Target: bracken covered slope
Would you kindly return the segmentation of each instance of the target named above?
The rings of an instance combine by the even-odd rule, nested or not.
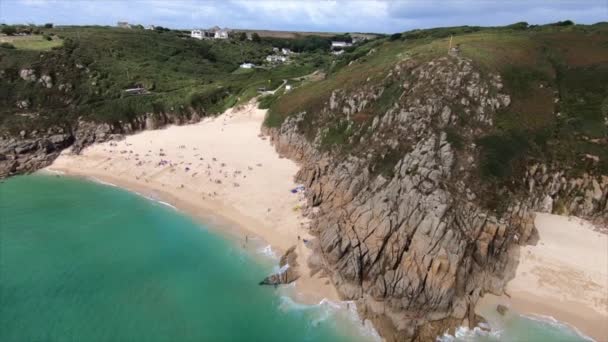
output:
[[[582,65],[548,63],[547,54],[568,64],[560,49],[546,51],[522,74],[520,62],[495,62],[503,57],[500,51],[483,47],[494,42],[475,32],[462,37],[459,53],[434,52],[434,44],[447,46],[447,40],[381,42],[325,80],[284,96],[271,106],[266,129],[280,153],[302,164],[297,177],[307,188],[312,232],[318,237],[315,243],[316,256],[308,262],[328,273],[343,297],[359,301],[359,307],[388,340],[432,340],[449,328],[477,321],[472,308],[484,292],[501,293],[513,266],[509,251],[534,237],[534,211],[576,214],[605,224],[608,220],[608,179],[601,150],[606,149],[607,113],[590,98],[606,96],[604,87],[586,95],[589,112],[578,118],[569,103],[559,107],[576,85],[564,83],[564,73],[571,73],[570,68],[604,68],[608,61],[596,56]],[[504,53],[534,54],[557,35],[572,34],[584,39],[603,41],[602,50],[607,48],[605,31],[556,30],[496,34],[495,39],[518,42]],[[596,120],[599,125],[588,131],[585,124],[571,125],[573,121]],[[543,112],[546,118],[526,118]],[[488,52],[496,54],[488,64]],[[578,150],[565,152],[566,146]]]

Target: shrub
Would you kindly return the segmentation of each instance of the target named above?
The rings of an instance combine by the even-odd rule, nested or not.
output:
[[[43,37],[45,40],[50,41],[52,40],[52,37],[50,35],[44,34]]]
[[[513,66],[507,68],[502,74],[506,86],[514,95],[521,96],[526,96],[534,85],[539,82],[548,80],[547,75],[539,70],[527,67],[519,67]]]
[[[46,28],[53,28],[54,24],[53,26],[53,23],[45,23],[44,26]]]
[[[15,49],[15,46],[9,43],[3,42],[5,43],[0,43],[0,47],[2,48],[9,49]]]
[[[352,132],[350,122],[345,120],[346,121],[341,121],[329,127],[323,136],[321,142],[321,147],[327,149],[334,145],[342,145],[346,144]]]
[[[15,27],[13,26],[4,26],[3,28],[2,26],[1,32],[7,35],[8,36],[14,35],[17,31]]]
[[[481,157],[480,164],[482,175],[487,178],[491,178],[504,179],[512,175],[514,162],[524,157],[530,147],[529,140],[525,133],[516,131],[511,131],[507,132],[492,134],[481,138],[476,141],[481,148]]]
[[[526,22],[519,22],[506,26],[506,28],[516,30],[525,30],[528,28],[529,24]]]
[[[390,42],[391,41],[394,41],[399,39],[403,36],[402,35],[401,33],[395,33],[393,34],[389,37]]]
[[[259,34],[254,32],[252,35],[252,41],[257,43],[261,42],[261,38],[260,38]]]
[[[570,20],[566,20],[564,21],[557,21],[559,22],[548,24],[551,26],[569,26],[574,25],[574,22]]]
[[[264,96],[259,99],[258,108],[261,109],[268,109],[274,103],[277,98],[277,96],[271,95],[268,95]]]
[[[457,129],[453,127],[448,127],[445,129],[447,141],[457,150],[461,150],[464,146],[464,139]]]

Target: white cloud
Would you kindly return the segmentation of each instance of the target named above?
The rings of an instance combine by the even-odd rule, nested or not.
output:
[[[350,31],[379,32],[398,32],[416,28],[461,25],[502,25],[519,21],[526,21],[537,24],[567,19],[582,23],[591,23],[608,19],[608,7],[605,0],[581,0],[577,1],[555,0],[451,0],[358,1],[336,0],[331,1],[265,0],[200,1],[194,0],[21,0],[0,0],[0,21],[14,23],[34,22],[38,23],[53,22],[60,24],[95,24],[112,25],[119,20],[179,28],[206,27],[217,25],[235,28],[249,28],[346,32]]]

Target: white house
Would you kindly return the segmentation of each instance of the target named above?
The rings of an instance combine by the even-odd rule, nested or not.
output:
[[[149,30],[154,30],[155,28],[155,26],[153,25],[149,25],[144,29]]]
[[[283,63],[287,61],[289,57],[277,55],[269,55],[266,57],[266,61],[272,63]]]
[[[200,39],[202,40],[204,37],[204,31],[199,29],[193,29],[195,30],[191,30],[191,35],[189,35],[193,38]]]
[[[130,29],[131,27],[131,25],[127,22],[117,22],[117,26],[120,28],[126,28]]]
[[[230,30],[226,29],[222,29],[217,26],[211,28],[206,30],[202,29],[195,29],[191,30],[191,37],[198,39],[225,39],[229,38],[229,34]]]
[[[343,41],[332,41],[331,46],[333,48],[343,48],[347,47],[352,46],[352,43],[347,42]]]
[[[255,65],[252,63],[242,63],[240,66],[240,68],[248,69],[252,69]]]
[[[215,39],[228,39],[229,37],[229,30],[227,29],[220,29],[215,31],[214,36]]]

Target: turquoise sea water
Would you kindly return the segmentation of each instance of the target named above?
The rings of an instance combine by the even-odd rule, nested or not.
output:
[[[118,188],[79,179],[49,175],[13,177],[0,184],[0,342],[23,341],[370,341],[373,336],[346,310],[337,309],[332,303],[311,306],[295,304],[276,289],[256,284],[276,266],[276,260],[263,257],[263,244],[250,246],[245,251],[241,243],[232,241],[169,207]],[[510,313],[506,318],[488,317],[495,331],[491,333],[460,330],[453,336],[444,336],[443,341],[495,342],[500,341],[587,341],[567,326],[548,320],[536,320]]]
[[[444,336],[441,340],[443,342],[588,342],[593,340],[581,334],[568,325],[559,322],[549,317],[538,317],[516,314],[518,313],[509,313],[504,317],[499,318],[497,314],[489,320],[492,331],[488,332],[478,328],[472,330],[461,328],[453,335]]]
[[[0,341],[335,341],[366,340],[355,322],[350,321],[330,305],[303,306],[293,304],[271,287],[258,286],[258,282],[271,271],[275,262],[258,256],[171,208],[118,188],[72,178],[47,175],[14,177],[0,184]]]

